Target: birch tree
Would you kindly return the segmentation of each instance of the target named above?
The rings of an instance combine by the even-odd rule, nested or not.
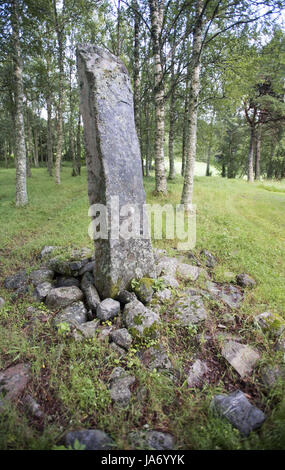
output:
[[[25,141],[24,114],[24,95],[23,78],[22,63],[20,39],[19,0],[11,0],[11,20],[13,44],[14,51],[13,52],[14,70],[15,92],[14,100],[15,106],[14,114],[15,136],[15,151],[16,173],[16,206],[20,207],[28,204],[27,185],[26,179],[27,175],[26,150]]]
[[[153,54],[154,66],[154,95],[155,117],[155,191],[158,193],[167,194],[167,183],[164,158],[164,133],[165,121],[164,88],[162,62],[161,61],[161,43],[160,45],[164,10],[164,4],[163,0],[148,0],[149,4],[151,19],[151,33]]]

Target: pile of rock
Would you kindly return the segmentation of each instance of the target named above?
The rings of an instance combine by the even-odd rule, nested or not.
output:
[[[225,307],[227,312],[238,309],[243,301],[243,288],[253,288],[255,281],[245,274],[236,277],[236,284],[221,284],[213,282],[201,264],[191,265],[183,258],[168,257],[160,250],[155,250],[156,279],[144,278],[134,280],[130,290],[123,290],[114,298],[101,299],[95,286],[94,273],[95,260],[90,249],[73,250],[70,260],[52,256],[57,247],[44,247],[41,253],[42,266],[28,274],[23,271],[7,278],[4,282],[5,287],[14,291],[17,295],[27,292],[32,285],[34,298],[39,302],[44,302],[53,315],[53,324],[57,328],[63,323],[68,323],[72,337],[77,341],[93,337],[99,333],[101,339],[108,338],[114,351],[121,356],[125,355],[136,340],[143,337],[155,338],[160,320],[160,306],[167,302],[169,311],[178,326],[187,327],[201,324],[209,317],[204,301],[209,298],[221,303]],[[211,408],[219,415],[227,419],[245,435],[262,424],[265,418],[264,414],[250,403],[242,392],[238,390],[232,394],[214,397]],[[260,353],[247,345],[238,337],[224,336],[221,355],[243,380],[252,373],[260,358]],[[122,408],[128,406],[131,396],[131,387],[136,381],[135,377],[120,367],[116,367],[109,378],[110,395],[114,403]],[[169,374],[171,380],[175,380],[175,374],[170,357],[162,344],[139,351],[138,356],[147,367]],[[282,349],[285,326],[284,320],[276,314],[266,312],[256,317],[257,326],[278,340],[276,348]],[[15,389],[18,395],[25,389],[29,375],[26,363],[2,372],[0,378],[8,390],[8,397]],[[201,388],[207,382],[211,372],[211,366],[197,357],[192,364],[186,379],[189,388]],[[70,445],[76,436],[86,444],[86,448],[101,448],[101,439],[112,447],[113,443],[99,430],[87,430],[68,434],[65,442]],[[143,446],[154,448],[171,448],[173,444],[170,436],[150,430],[151,435],[143,431]],[[263,369],[261,378],[264,385],[268,387],[284,377],[284,369],[274,366]],[[27,394],[22,401],[33,416],[42,418],[42,411],[32,397]],[[206,250],[202,253],[208,269],[213,269],[217,260]],[[200,276],[204,281],[203,288],[192,285]],[[163,444],[153,444],[154,437],[162,440]],[[0,308],[5,304],[4,299],[0,298]],[[113,324],[107,322],[119,317]],[[31,314],[37,309],[31,308]]]

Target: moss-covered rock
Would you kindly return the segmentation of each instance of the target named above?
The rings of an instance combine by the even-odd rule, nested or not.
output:
[[[150,309],[145,307],[142,303],[136,300],[127,304],[124,309],[124,321],[127,328],[129,332],[133,337],[138,338],[155,337],[157,333],[157,328],[159,321],[159,317],[157,313]]]
[[[154,279],[148,278],[149,277],[145,277],[138,280],[134,280],[132,283],[132,287],[134,292],[140,301],[146,304],[150,303],[152,299],[154,292],[153,286],[154,284]]]
[[[279,337],[284,332],[285,328],[285,320],[279,315],[275,313],[269,312],[264,312],[256,317],[256,321],[263,331],[266,332],[275,337]]]

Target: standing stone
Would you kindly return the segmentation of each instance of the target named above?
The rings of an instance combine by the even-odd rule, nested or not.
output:
[[[134,121],[133,98],[128,74],[126,68],[121,60],[103,49],[93,45],[79,46],[77,53],[79,78],[81,93],[81,113],[83,117],[88,175],[88,192],[90,205],[103,204],[107,209],[108,221],[113,220],[116,214],[120,214],[120,228],[123,221],[129,220],[128,210],[124,215],[120,212],[123,206],[129,204],[135,208],[135,214],[140,214],[139,238],[132,233],[128,239],[114,235],[108,227],[108,236],[105,240],[101,237],[95,240],[95,264],[94,273],[95,285],[101,298],[115,298],[120,291],[127,287],[132,278],[155,277],[154,261],[151,243],[147,230],[142,234],[145,195],[143,184],[140,151]],[[111,207],[115,200],[118,205],[113,211]],[[134,227],[130,224],[132,232]]]

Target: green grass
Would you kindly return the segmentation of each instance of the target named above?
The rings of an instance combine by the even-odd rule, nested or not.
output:
[[[178,446],[183,449],[285,449],[285,438],[283,388],[267,393],[262,391],[257,398],[269,417],[260,431],[245,439],[228,424],[209,414],[209,404],[213,394],[227,390],[224,377],[220,376],[217,383],[197,392],[187,390],[183,382],[175,386],[165,375],[147,371],[131,354],[127,362],[137,380],[136,389],[144,389],[148,399],[138,404],[133,400],[128,410],[117,409],[110,402],[107,387],[108,376],[117,363],[116,357],[107,345],[91,342],[78,344],[56,334],[50,322],[38,322],[33,332],[27,331],[26,309],[32,302],[28,295],[15,303],[7,291],[0,286],[0,295],[8,301],[0,316],[0,370],[19,361],[30,361],[34,375],[29,389],[52,419],[37,424],[27,417],[21,405],[8,407],[0,417],[0,449],[51,449],[60,439],[66,428],[97,427],[111,434],[121,448],[128,448],[127,433],[146,424],[156,429],[167,430],[174,435]],[[226,180],[218,177],[210,178],[196,176],[195,201],[197,208],[197,245],[194,251],[198,254],[202,248],[209,249],[220,261],[214,273],[216,281],[227,281],[234,274],[246,272],[256,279],[257,287],[247,293],[240,315],[243,335],[260,348],[263,362],[282,360],[280,356],[272,352],[272,343],[252,326],[254,315],[271,309],[285,318],[285,194],[280,189],[284,188],[284,183],[249,184],[241,180]],[[66,247],[92,246],[87,232],[89,224],[86,173],[85,167],[80,177],[72,178],[70,168],[63,168],[61,186],[56,186],[53,178],[49,178],[45,169],[33,170],[33,176],[28,182],[29,205],[22,209],[15,209],[15,170],[0,170],[0,268],[1,280],[20,269],[30,269],[38,264],[37,256],[43,245],[60,245]],[[185,363],[195,357],[195,332],[179,331],[169,326],[163,332],[162,341],[169,345],[175,345],[172,350],[173,358],[178,370],[183,370]],[[170,183],[168,197],[153,197],[154,177],[145,179],[147,202],[179,204],[182,187],[181,177]],[[176,241],[164,240],[153,243],[158,247],[166,248],[170,254],[176,253]],[[276,190],[265,190],[264,185]]]

